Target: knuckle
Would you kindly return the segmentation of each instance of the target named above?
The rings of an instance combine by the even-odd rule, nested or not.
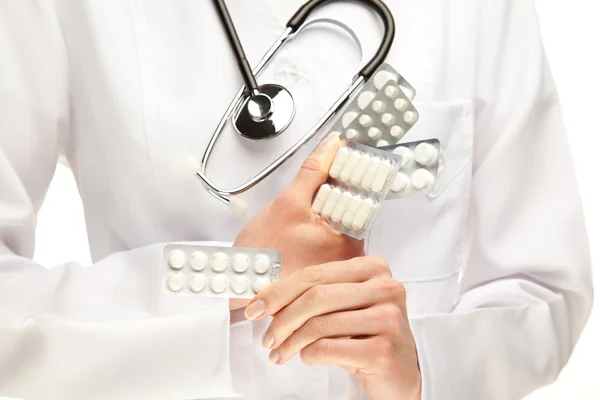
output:
[[[395,356],[395,349],[393,343],[389,340],[383,337],[381,337],[373,340],[371,347],[371,351],[373,355],[373,360],[381,367],[386,367],[391,364]]]
[[[391,300],[403,302],[406,297],[406,291],[404,285],[397,281],[392,279],[386,279],[381,281],[380,288],[384,294],[386,298],[393,299]]]
[[[327,296],[326,295],[327,290],[325,286],[315,286],[308,290],[305,295],[306,296],[305,301],[306,299],[307,306],[310,306],[317,303],[322,299]]]
[[[388,263],[383,257],[376,255],[372,256],[368,256],[370,257],[369,262],[375,270],[377,272],[375,272],[377,276],[382,276],[391,277],[391,270]]]
[[[322,162],[321,164],[320,160],[313,156],[306,158],[301,167],[302,170],[310,172],[317,172],[321,171],[322,167]]]
[[[311,337],[318,338],[325,337],[329,332],[330,322],[327,316],[322,316],[320,317],[316,317],[310,320],[309,325],[309,329]]]
[[[324,270],[322,266],[311,266],[309,267],[308,267],[303,270],[304,274],[304,278],[305,282],[311,285],[315,285],[321,282],[323,278],[324,274]]]

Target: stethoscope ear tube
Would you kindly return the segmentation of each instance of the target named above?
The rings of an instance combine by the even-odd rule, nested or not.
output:
[[[374,56],[362,69],[359,73],[366,81],[371,77],[382,63],[384,63],[393,43],[395,32],[395,23],[391,12],[382,0],[355,0],[368,6],[376,11],[383,21],[385,33],[380,46],[377,52]],[[290,20],[287,25],[294,33],[303,25],[306,20],[315,9],[328,3],[341,0],[310,0],[302,6]]]

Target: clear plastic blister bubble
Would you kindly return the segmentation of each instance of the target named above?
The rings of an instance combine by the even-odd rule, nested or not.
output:
[[[428,195],[435,189],[439,171],[441,152],[440,141],[436,139],[430,139],[428,140],[398,144],[382,148],[382,150],[389,151],[401,157],[400,167],[392,183],[386,200]]]
[[[163,271],[161,286],[164,293],[172,295],[187,295],[229,298],[250,299],[267,286],[280,279],[281,258],[279,251],[271,249],[256,249],[210,246],[174,244],[170,244],[164,247],[162,263]]]
[[[345,140],[336,155],[330,168],[328,182],[320,187],[315,195],[312,207],[313,211],[325,219],[337,230],[356,239],[363,239],[367,234],[373,222],[379,213],[383,202],[386,198],[399,168],[402,157],[390,152],[364,145],[356,142]]]
[[[398,143],[402,138],[418,121],[419,115],[411,100],[415,97],[415,90],[390,66],[384,63],[353,99],[332,126],[332,131],[341,132],[341,137],[374,147],[381,147]]]

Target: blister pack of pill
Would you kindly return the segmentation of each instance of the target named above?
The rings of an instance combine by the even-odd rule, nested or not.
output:
[[[189,295],[228,298],[251,299],[264,288],[280,278],[281,259],[279,251],[271,249],[257,249],[179,244],[170,244],[164,247],[162,263],[163,273],[161,284],[163,292],[172,295]]]
[[[373,222],[380,211],[383,202],[387,197],[394,179],[399,169],[402,157],[392,152],[382,150],[351,141],[344,141],[337,153],[330,168],[328,182],[320,187],[314,198],[312,208],[314,212],[324,218],[337,230],[356,239],[363,239],[367,234]]]
[[[382,147],[398,143],[404,136],[417,122],[420,115],[410,100],[415,96],[415,90],[395,70],[385,63],[373,76],[353,99],[332,127],[332,132],[337,132],[344,138],[374,147]]]
[[[441,153],[440,146],[440,141],[436,139],[399,144],[385,147],[381,150],[389,151],[401,157],[400,166],[398,171],[391,185],[390,191],[386,200],[428,195],[435,189],[436,182],[438,177]]]

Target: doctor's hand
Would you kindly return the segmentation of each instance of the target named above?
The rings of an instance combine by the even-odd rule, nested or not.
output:
[[[239,234],[233,247],[262,248],[273,248],[280,251],[282,259],[281,276],[285,277],[307,266],[326,263],[331,261],[346,260],[362,255],[364,251],[363,241],[359,241],[337,232],[321,217],[312,212],[312,202],[314,194],[327,179],[330,166],[340,145],[340,141],[338,135],[332,135],[324,141],[304,163],[293,181],[261,212],[250,221]]]
[[[337,365],[358,376],[365,390],[373,400],[421,399],[421,380],[415,342],[408,322],[404,286],[393,279],[387,263],[378,256],[368,256],[345,261],[313,266],[303,269],[269,286],[255,297],[245,311],[247,318],[257,320],[270,315],[274,318],[263,338],[263,346],[272,350],[269,359],[276,364],[282,365],[299,353],[303,362],[308,365]]]

